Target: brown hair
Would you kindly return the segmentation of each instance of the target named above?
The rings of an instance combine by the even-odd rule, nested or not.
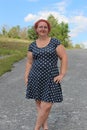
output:
[[[48,32],[49,32],[51,31],[51,27],[49,22],[48,21],[44,19],[41,19],[37,21],[34,25],[34,29],[36,30],[38,26],[39,23],[41,22],[45,22],[47,24],[48,28]]]

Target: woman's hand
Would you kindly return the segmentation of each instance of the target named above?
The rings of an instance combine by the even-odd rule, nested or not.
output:
[[[64,76],[63,74],[59,74],[58,76],[54,77],[54,82],[58,83],[62,83],[61,82]]]

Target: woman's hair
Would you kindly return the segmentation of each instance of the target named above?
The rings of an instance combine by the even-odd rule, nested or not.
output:
[[[49,22],[48,21],[44,19],[42,19],[38,20],[34,25],[34,30],[35,28],[35,32],[37,28],[39,23],[41,22],[45,22],[47,24],[48,28],[48,32],[52,31],[51,30],[51,27]]]

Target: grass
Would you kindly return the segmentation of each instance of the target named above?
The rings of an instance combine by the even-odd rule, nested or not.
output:
[[[28,47],[30,42],[25,40],[20,40],[12,39],[4,38],[0,38],[0,76],[7,72],[7,71],[11,71],[12,68],[14,63],[17,62],[25,57],[26,57]]]

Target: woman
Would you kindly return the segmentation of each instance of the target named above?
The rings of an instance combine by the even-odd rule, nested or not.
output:
[[[60,44],[60,42],[58,39],[49,37],[49,33],[51,29],[50,25],[48,21],[43,19],[41,19],[37,21],[34,26],[36,32],[38,36],[38,39],[30,44],[28,51],[27,58],[26,68],[25,73],[25,82],[27,87],[26,94],[26,98],[30,99],[35,99],[36,104],[38,113],[36,122],[34,130],[40,130],[41,127],[43,127],[43,130],[48,130],[48,126],[47,121],[49,114],[53,104],[54,103],[63,101],[63,98],[61,86],[60,82],[61,82],[66,73],[67,67],[67,55],[64,46]],[[58,59],[58,57],[61,61],[61,64],[60,69],[59,71],[57,65]]]

